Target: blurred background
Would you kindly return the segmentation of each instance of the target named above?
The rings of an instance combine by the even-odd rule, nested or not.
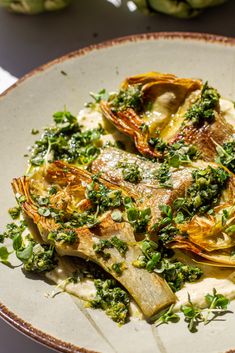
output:
[[[102,41],[117,37],[138,33],[166,31],[177,31],[204,32],[230,36],[235,36],[235,23],[234,19],[235,11],[235,1],[231,0],[220,6],[207,9],[200,16],[190,19],[180,19],[158,13],[148,15],[136,10],[131,1],[123,0],[74,0],[68,8],[60,11],[43,13],[38,15],[31,16],[9,13],[6,9],[0,8],[0,66],[18,78],[25,74],[34,68],[51,60],[57,57],[91,44],[98,43]]]
[[[34,15],[24,15],[12,13],[1,7],[0,12],[0,91],[33,69],[57,57],[86,46],[114,38],[132,34],[167,31],[198,32],[204,32],[235,37],[235,0],[230,0],[220,6],[207,9],[197,17],[188,19],[175,18],[161,13],[155,13],[147,14],[138,10],[132,1],[122,0],[73,0],[70,6],[60,11],[50,12]],[[0,353],[48,353],[53,351],[27,338],[0,319]]]

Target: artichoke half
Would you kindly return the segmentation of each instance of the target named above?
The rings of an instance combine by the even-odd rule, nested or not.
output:
[[[5,7],[11,11],[18,12],[16,13],[31,14],[37,14],[46,11],[50,11],[59,10],[67,6],[72,1],[70,0],[0,0],[0,6],[1,6]]]
[[[190,18],[196,16],[201,13],[202,10],[209,7],[220,5],[226,2],[228,0],[133,0],[138,8],[139,9],[145,12],[149,11],[157,11],[173,16],[180,18]]]

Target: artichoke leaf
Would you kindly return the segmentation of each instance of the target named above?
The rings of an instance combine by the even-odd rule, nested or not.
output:
[[[192,79],[180,78],[170,74],[163,74],[156,72],[150,72],[145,74],[129,77],[122,83],[120,91],[110,97],[108,101],[101,101],[100,106],[104,117],[111,121],[118,130],[131,137],[140,153],[145,156],[153,158],[163,158],[167,150],[167,147],[182,140],[187,144],[195,146],[201,155],[201,158],[207,161],[214,161],[217,154],[217,146],[222,144],[229,139],[234,132],[233,126],[226,121],[220,109],[219,98],[218,92],[206,84],[203,86],[201,81]],[[202,119],[197,121],[197,115]],[[208,104],[214,107],[207,108]]]
[[[191,222],[182,225],[178,225],[178,228],[183,232],[187,232],[189,239],[192,243],[209,252],[216,250],[220,250],[227,249],[231,248],[235,246],[235,206],[224,205],[222,209],[220,205],[220,210],[217,214],[215,208],[215,215],[204,216],[202,217],[198,216],[194,216]],[[224,220],[225,213],[227,216],[226,220]]]
[[[225,267],[235,267],[235,258],[234,254],[235,252],[235,248],[231,248],[222,250],[216,250],[208,252],[197,246],[183,237],[179,237],[176,241],[171,244],[171,248],[174,249],[180,249],[185,251],[190,252],[198,256],[199,256],[200,260],[196,260],[196,262],[202,262],[211,266],[212,262],[214,266],[221,266],[225,265]]]
[[[100,106],[104,116],[114,124],[118,130],[130,136],[134,141],[137,148],[141,154],[153,157],[158,157],[162,156],[162,151],[158,151],[148,144],[150,138],[158,137],[159,133],[161,138],[161,131],[167,126],[188,97],[192,93],[201,89],[202,85],[201,81],[191,79],[179,78],[174,75],[155,72],[148,73],[134,76],[126,79],[121,86],[120,93],[116,95],[107,102],[101,101]],[[126,103],[122,105],[120,109],[117,105],[123,103],[127,98],[121,96],[126,93],[129,99]],[[139,90],[139,95],[134,99],[131,95],[135,90]],[[163,137],[167,140],[167,136]]]

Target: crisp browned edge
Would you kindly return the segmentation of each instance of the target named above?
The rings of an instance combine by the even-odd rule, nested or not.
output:
[[[235,46],[235,38],[227,37],[204,33],[176,32],[159,32],[157,33],[152,33],[132,35],[127,36],[103,42],[99,44],[89,46],[67,54],[37,68],[33,70],[24,76],[0,95],[0,98],[4,97],[27,79],[35,75],[36,74],[46,70],[51,67],[66,60],[85,55],[93,51],[127,43],[141,41],[165,39],[163,40],[179,39],[199,41],[219,44],[231,46]],[[0,303],[0,316],[6,321],[20,331],[35,340],[53,349],[56,349],[64,353],[97,353],[97,352],[78,347],[47,334],[40,330],[33,327],[30,323],[26,322],[9,310],[4,305]],[[233,349],[226,353],[235,353]]]

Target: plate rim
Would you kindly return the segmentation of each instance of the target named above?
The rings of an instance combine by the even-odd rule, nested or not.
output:
[[[136,34],[119,37],[101,42],[97,44],[93,44],[68,53],[44,64],[32,70],[19,79],[10,87],[0,94],[0,100],[6,97],[10,93],[24,82],[39,73],[45,71],[51,67],[63,62],[77,57],[84,56],[94,51],[120,45],[127,43],[138,42],[152,40],[174,40],[181,39],[186,41],[190,41],[212,43],[235,47],[235,38],[214,34],[195,32],[153,32],[149,33]],[[81,347],[76,346],[68,342],[62,340],[34,327],[30,323],[23,320],[7,308],[4,304],[0,302],[0,317],[13,327],[28,337],[49,348],[55,349],[63,353],[98,353],[98,352]]]

